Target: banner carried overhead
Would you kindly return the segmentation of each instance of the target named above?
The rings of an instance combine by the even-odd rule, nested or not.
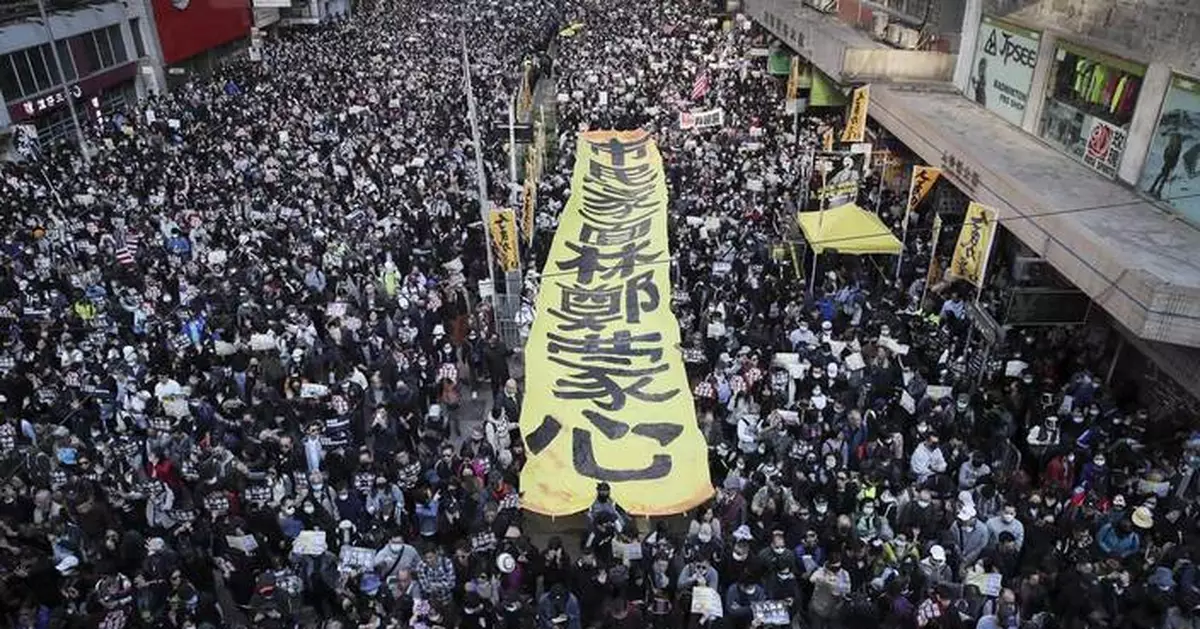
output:
[[[492,240],[497,262],[504,271],[512,271],[517,269],[519,265],[519,256],[517,238],[518,233],[515,214],[512,209],[492,209],[490,216],[490,227]]]
[[[707,111],[685,112],[680,112],[679,125],[681,130],[699,129],[724,126],[724,110],[719,108]]]
[[[537,298],[537,312],[526,347],[525,370],[541,385],[529,388],[520,415],[529,458],[522,472],[522,505],[533,512],[556,516],[581,512],[593,502],[597,483],[608,482],[616,502],[632,514],[661,515],[681,513],[712,497],[705,442],[696,422],[695,410],[682,359],[678,323],[670,308],[671,295],[666,182],[660,153],[647,132],[594,132],[580,134],[570,196],[565,207],[543,272],[544,281]]]
[[[993,209],[972,201],[967,210],[963,225],[955,249],[949,272],[952,277],[965,280],[981,288],[984,280],[988,260],[998,221],[997,212]]]
[[[869,85],[865,85],[853,91],[845,128],[841,140],[843,142],[863,142],[865,137],[869,99]]]

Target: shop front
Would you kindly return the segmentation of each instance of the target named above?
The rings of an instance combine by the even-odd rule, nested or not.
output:
[[[66,94],[58,90],[18,102],[8,103],[7,111],[13,125],[28,125],[35,128],[38,141],[44,146],[74,141],[74,133],[67,98],[74,99],[77,113],[82,125],[101,123],[124,105],[136,101],[135,79],[137,72],[138,63],[127,63],[120,66],[73,83],[67,89]]]
[[[1059,42],[1056,49],[1038,133],[1042,139],[1104,176],[1115,179],[1121,164],[1142,81],[1146,73],[1146,66],[1065,42]]]

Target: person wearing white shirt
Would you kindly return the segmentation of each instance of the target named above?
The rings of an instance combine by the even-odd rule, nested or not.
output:
[[[944,473],[947,469],[947,464],[938,445],[938,437],[932,433],[927,436],[925,440],[917,445],[910,459],[910,468],[919,483],[925,484],[933,475]]]

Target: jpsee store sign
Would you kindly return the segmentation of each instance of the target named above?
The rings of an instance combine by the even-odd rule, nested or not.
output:
[[[968,94],[978,103],[1015,125],[1021,125],[1029,98],[1029,92],[1037,60],[1040,34],[1004,23],[985,16],[980,26],[969,84]]]

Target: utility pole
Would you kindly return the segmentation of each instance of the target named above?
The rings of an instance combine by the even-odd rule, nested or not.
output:
[[[52,53],[61,82],[60,86],[62,94],[67,104],[75,131],[80,152],[86,164],[90,165],[90,155],[77,112],[74,98],[70,91],[61,58],[58,51],[57,44],[45,7],[44,0],[38,0],[38,6],[41,20],[49,41]]]
[[[467,98],[469,123],[471,129],[477,176],[477,192],[479,199],[479,209],[484,235],[488,269],[488,278],[494,294],[496,290],[494,269],[495,265],[490,232],[490,202],[487,187],[482,145],[472,84],[465,32],[460,30],[460,37],[464,78],[464,86]],[[500,299],[493,299],[493,317],[495,318]]]

